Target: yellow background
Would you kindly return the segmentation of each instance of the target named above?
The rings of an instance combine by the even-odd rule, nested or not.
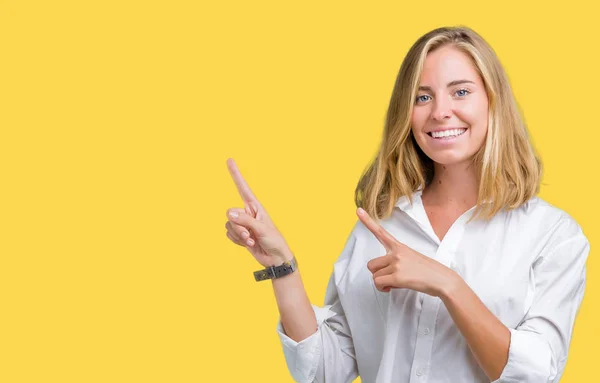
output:
[[[570,213],[582,226],[591,243],[586,294],[576,325],[563,382],[594,382],[597,368],[599,269],[595,255],[599,238],[596,181],[599,135],[598,104],[599,76],[597,11],[591,2],[503,2],[491,5],[477,1],[382,2],[322,1],[295,2],[263,1],[196,2],[189,1],[1,1],[0,18],[0,382],[291,382],[275,327],[279,316],[269,281],[257,285],[251,273],[261,266],[243,249],[232,244],[225,236],[226,209],[243,206],[226,168],[226,158],[233,157],[252,188],[272,216],[298,258],[311,302],[321,305],[331,268],[356,220],[353,192],[360,174],[374,155],[381,137],[385,113],[399,66],[410,45],[421,35],[437,26],[463,24],[477,30],[494,48],[504,64],[545,167],[541,197]]]

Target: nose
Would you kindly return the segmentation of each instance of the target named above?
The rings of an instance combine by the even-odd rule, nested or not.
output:
[[[433,110],[431,115],[434,120],[439,121],[450,118],[452,114],[452,102],[443,97],[437,98],[434,102]]]

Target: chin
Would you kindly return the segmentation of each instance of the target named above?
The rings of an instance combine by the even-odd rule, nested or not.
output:
[[[470,155],[458,153],[454,154],[455,153],[451,153],[445,154],[437,153],[433,155],[428,155],[429,158],[434,162],[441,165],[448,166],[452,166],[472,161],[473,155]]]

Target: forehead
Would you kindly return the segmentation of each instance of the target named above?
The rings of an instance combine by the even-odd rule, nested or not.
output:
[[[481,80],[477,69],[470,56],[459,49],[449,46],[444,46],[428,53],[426,57],[421,75],[421,85],[440,85],[458,79],[467,79],[479,83]]]

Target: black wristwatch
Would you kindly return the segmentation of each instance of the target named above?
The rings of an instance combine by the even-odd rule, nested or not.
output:
[[[292,257],[291,261],[287,261],[282,264],[278,266],[274,266],[268,267],[262,270],[256,271],[255,270],[254,275],[256,282],[271,279],[276,279],[292,273],[296,270],[298,266],[295,257]]]

